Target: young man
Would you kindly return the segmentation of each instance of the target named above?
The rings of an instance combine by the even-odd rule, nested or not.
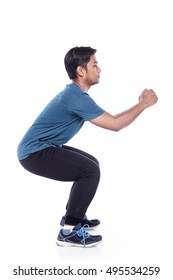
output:
[[[99,164],[96,158],[85,152],[69,146],[65,145],[81,128],[85,121],[89,121],[93,124],[106,129],[114,131],[118,131],[129,125],[147,108],[156,103],[158,99],[153,90],[149,89],[145,89],[139,97],[139,102],[131,108],[114,116],[107,112],[95,103],[93,99],[87,93],[91,86],[99,83],[101,69],[100,69],[95,55],[96,50],[90,47],[73,47],[66,55],[64,61],[67,73],[72,82],[65,87],[59,94],[55,96],[38,116],[36,120],[28,130],[21,141],[18,146],[18,158],[23,167],[30,172],[41,176],[60,181],[71,181],[73,183],[66,207],[66,212],[60,223],[63,228],[59,232],[57,240],[57,244],[62,246],[91,247],[102,241],[102,235],[91,235],[88,231],[98,226],[101,222],[97,219],[89,220],[86,215],[86,212],[96,192],[100,177],[100,173]]]

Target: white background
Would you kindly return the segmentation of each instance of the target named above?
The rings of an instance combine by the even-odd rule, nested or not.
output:
[[[76,0],[49,0],[7,1],[0,2],[0,42],[1,142],[1,193],[0,197],[1,233],[1,255],[3,259],[1,273],[7,279],[26,279],[26,277],[13,276],[13,269],[20,266],[24,268],[35,267],[50,268],[54,266],[61,267],[67,265],[81,266],[85,267],[93,265],[99,269],[111,266],[161,266],[160,276],[152,276],[151,279],[170,279],[172,262],[173,241],[172,218],[173,210],[171,189],[173,185],[172,172],[173,143],[172,130],[172,103],[173,85],[172,81],[173,59],[173,16],[172,1],[166,0],[120,0],[99,1],[95,0],[80,1]],[[144,88],[153,88],[160,99],[157,104],[147,110],[129,127],[117,133],[105,130],[86,123],[81,131],[68,144],[84,150],[94,155],[99,159],[101,167],[101,179],[98,191],[88,211],[88,218],[99,218],[102,223],[96,232],[103,235],[103,242],[97,247],[89,249],[67,248],[57,247],[55,243],[59,228],[59,221],[64,212],[71,184],[58,182],[32,175],[23,169],[18,162],[16,154],[17,145],[28,128],[49,100],[70,82],[65,71],[63,61],[65,53],[74,46],[90,46],[97,49],[97,59],[102,70],[100,84],[93,87],[89,92],[98,104],[110,113],[115,114],[132,106],[138,102],[138,97]],[[98,278],[111,279],[115,277],[101,274]],[[128,275],[127,279],[136,278]]]

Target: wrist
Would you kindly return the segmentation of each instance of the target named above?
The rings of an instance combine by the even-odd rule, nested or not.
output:
[[[145,110],[148,106],[146,102],[143,101],[145,100],[141,100],[140,102],[139,100],[139,105],[142,110]]]

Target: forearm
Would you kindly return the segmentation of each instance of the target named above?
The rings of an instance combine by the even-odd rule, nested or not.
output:
[[[125,111],[118,114],[114,116],[107,112],[100,116],[95,119],[91,120],[92,123],[103,128],[114,131],[118,131],[126,127],[132,123],[144,110],[146,108],[144,104],[143,103],[139,103]]]
[[[125,111],[122,112],[118,114],[113,116],[115,121],[115,130],[118,131],[126,127],[132,123],[146,108],[145,104],[144,104],[141,102],[139,102],[139,103]]]
[[[149,90],[145,89],[139,97],[139,103],[130,108],[125,111],[113,116],[107,112],[105,112],[100,116],[90,121],[94,124],[103,128],[115,131],[118,131],[126,127],[132,123],[145,109],[153,105],[157,102],[158,99],[156,95],[153,90]]]

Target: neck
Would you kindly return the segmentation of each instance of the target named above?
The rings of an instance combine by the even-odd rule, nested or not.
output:
[[[87,92],[88,92],[88,91],[90,88],[91,87],[85,84],[80,81],[78,81],[77,79],[72,81],[73,84],[77,84],[81,89],[82,91]]]

